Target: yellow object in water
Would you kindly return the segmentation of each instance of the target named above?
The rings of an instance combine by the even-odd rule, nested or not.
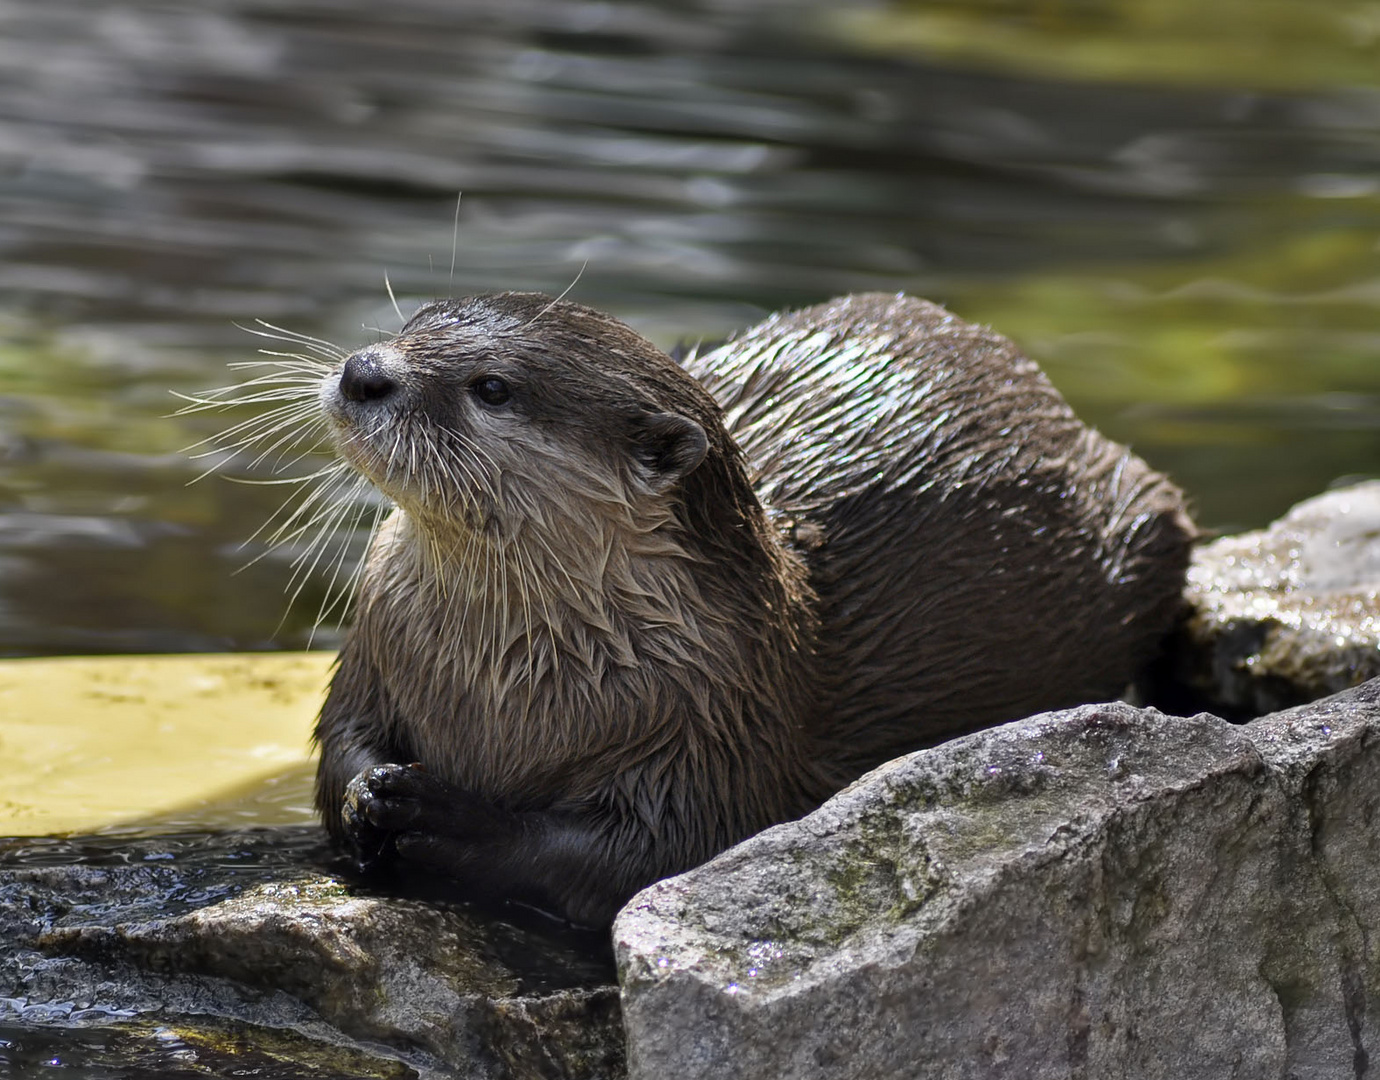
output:
[[[208,827],[310,821],[310,727],[324,697],[333,653],[282,653],[39,659],[0,661],[0,836],[94,831],[117,825]]]

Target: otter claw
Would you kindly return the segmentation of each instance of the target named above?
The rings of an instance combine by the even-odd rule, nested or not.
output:
[[[372,819],[371,809],[377,798],[372,789],[371,774],[379,770],[369,769],[352,778],[346,787],[340,813],[342,828],[357,867],[364,873],[385,862],[391,838],[388,831],[378,827]]]

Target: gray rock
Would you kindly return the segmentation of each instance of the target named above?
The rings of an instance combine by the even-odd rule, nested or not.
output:
[[[1037,716],[897,760],[871,773],[803,820],[768,830],[693,872],[657,884],[635,897],[614,926],[634,1078],[1015,1077],[1157,1078],[1348,1077],[1366,1072],[1380,968],[1368,947],[1380,929],[1380,859],[1373,825],[1380,817],[1380,681],[1340,697],[1237,728],[1208,715],[1181,720],[1116,702]]]
[[[1186,595],[1192,611],[1170,646],[1168,682],[1179,691],[1167,695],[1230,717],[1255,716],[1321,698],[1380,675],[1380,482],[1368,482],[1306,500],[1265,530],[1220,539],[1195,552]]]
[[[296,1063],[320,1062],[328,1075],[460,1075],[477,1078],[567,1077],[611,1080],[623,1074],[624,1047],[617,992],[603,963],[566,941],[486,918],[470,908],[356,894],[312,866],[317,830],[283,831],[127,840],[46,857],[39,840],[0,858],[0,1029],[17,1024],[40,1030],[124,1024],[107,1042],[121,1042],[124,1068],[148,1068],[164,1049],[159,1040],[167,1028],[198,1031],[186,1051],[201,1058],[225,1040],[206,1032],[206,1016],[257,1032],[249,1042],[266,1057]],[[161,1025],[141,1035],[127,1024],[153,1018]],[[283,1032],[296,1041],[283,1050]]]

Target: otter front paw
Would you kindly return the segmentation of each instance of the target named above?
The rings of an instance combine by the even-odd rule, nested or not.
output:
[[[346,831],[366,857],[373,851],[395,853],[407,858],[411,851],[428,848],[426,841],[446,841],[451,844],[482,839],[497,839],[506,817],[467,792],[435,777],[418,764],[367,768],[349,782],[342,811]]]
[[[393,842],[395,827],[390,827],[389,819],[395,817],[387,803],[388,777],[396,771],[406,772],[412,767],[392,764],[366,768],[352,778],[346,786],[340,812],[340,818],[344,840],[360,871],[369,872],[392,860],[397,855]]]

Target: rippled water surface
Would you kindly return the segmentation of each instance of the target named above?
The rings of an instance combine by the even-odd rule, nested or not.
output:
[[[0,650],[11,654],[301,647],[323,593],[314,582],[281,626],[289,551],[234,573],[262,549],[241,546],[278,502],[278,491],[213,478],[186,486],[208,464],[181,451],[217,427],[209,417],[169,418],[180,393],[219,385],[261,342],[236,327],[258,318],[351,345],[397,328],[384,273],[405,310],[427,297],[515,287],[562,291],[582,272],[571,297],[614,311],[661,343],[726,333],[771,309],[859,289],[911,289],[1008,333],[1039,359],[1082,414],[1177,476],[1211,527],[1257,526],[1339,477],[1380,472],[1380,95],[1367,81],[1379,32],[1356,5],[1277,3],[1195,14],[1172,4],[927,4],[462,2],[407,0],[386,5],[230,0],[108,4],[0,2]],[[458,241],[451,270],[453,212],[461,190]]]

